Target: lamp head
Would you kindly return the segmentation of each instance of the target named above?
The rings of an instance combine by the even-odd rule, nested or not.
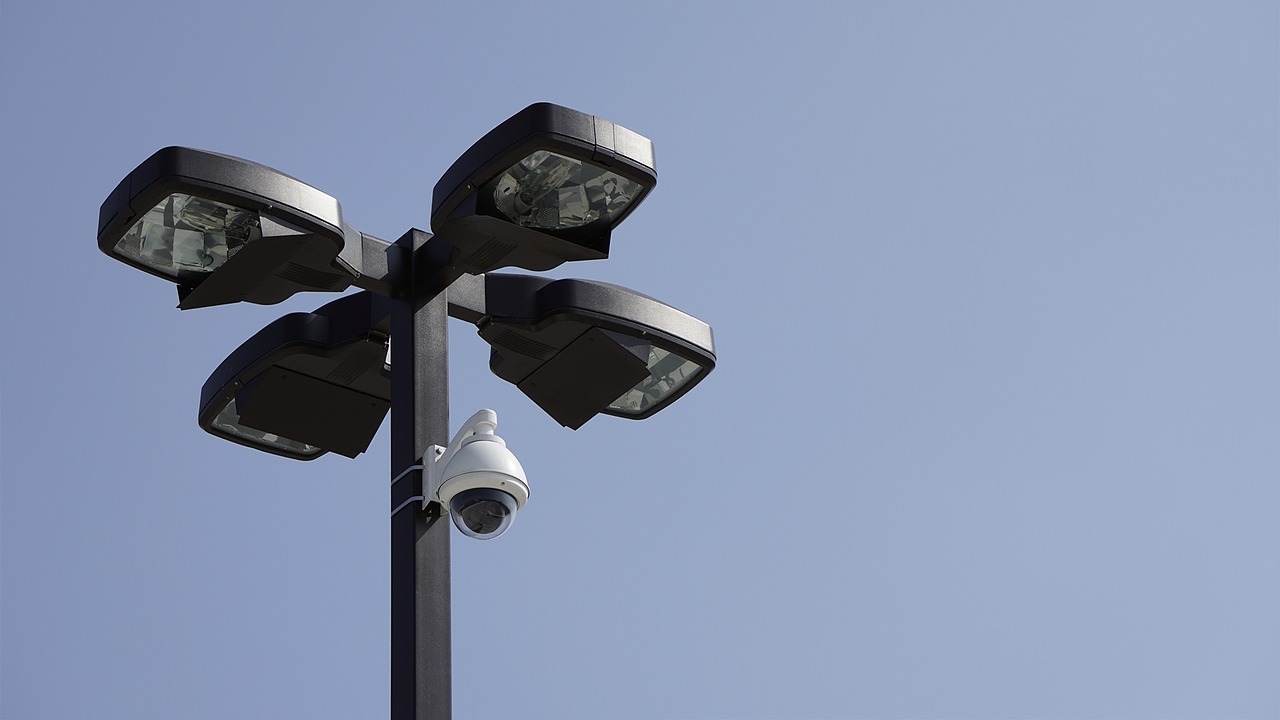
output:
[[[127,175],[101,205],[97,241],[102,252],[136,268],[178,284],[181,309],[246,301],[261,304],[275,304],[301,291],[340,291],[349,286],[355,277],[334,262],[345,243],[346,232],[337,200],[276,170],[238,158],[184,147],[167,147],[155,153]]]
[[[648,296],[612,284],[578,279],[553,280],[491,273],[485,276],[486,314],[478,324],[479,333],[491,346],[490,370],[518,387],[562,425],[575,429],[599,413],[634,419],[647,418],[669,406],[709,374],[716,364],[711,328],[707,324]]]
[[[481,273],[504,267],[546,270],[570,260],[601,259],[608,257],[611,232],[647,195],[657,182],[652,143],[648,139],[610,121],[550,103],[531,105],[489,132],[462,155],[441,178],[434,189],[431,222],[433,232],[450,240],[456,251],[453,263],[468,273]]]
[[[263,328],[223,361],[202,387],[199,423],[208,433],[263,451],[301,460],[312,460],[329,451],[353,458],[367,448],[390,408],[390,373],[385,363],[388,339],[369,292],[360,292],[335,301],[311,313],[289,313]]]

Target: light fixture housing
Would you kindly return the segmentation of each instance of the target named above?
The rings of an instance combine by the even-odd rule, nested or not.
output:
[[[490,368],[496,375],[512,383],[561,424],[576,430],[598,413],[633,419],[645,419],[671,405],[707,376],[716,364],[712,328],[700,320],[643,294],[608,283],[577,279],[554,280],[525,275],[490,273],[483,277],[483,312],[450,311],[477,324],[479,334],[491,345]],[[451,289],[451,303],[466,303],[466,286],[461,286],[455,300]]]
[[[273,321],[240,346],[220,364],[201,389],[199,426],[216,436],[263,451],[300,460],[312,460],[330,451],[352,458],[366,450],[390,408],[390,370],[386,364],[388,341],[384,304],[367,291],[343,297],[310,313],[291,313]]]
[[[167,147],[156,152],[126,176],[102,203],[98,227],[99,249],[120,261],[179,285],[180,308],[186,309],[244,301],[262,304],[275,304],[301,291],[341,291],[350,285],[357,275],[335,262],[348,237],[360,235],[343,223],[340,206],[334,198],[296,179],[268,167],[234,157],[185,147]]]
[[[453,264],[464,272],[477,274],[504,267],[546,270],[572,260],[608,258],[611,231],[650,193],[657,181],[652,141],[605,119],[549,103],[537,103],[526,108],[489,132],[472,146],[446,171],[434,188],[431,221],[432,232],[450,242],[454,249]]]

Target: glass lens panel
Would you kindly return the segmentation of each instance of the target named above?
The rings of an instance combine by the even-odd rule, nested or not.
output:
[[[495,537],[505,531],[513,521],[517,507],[515,498],[505,492],[494,489],[481,488],[466,491],[454,497],[450,503],[450,510],[455,526],[467,536],[484,539]]]
[[[603,168],[549,151],[536,151],[486,185],[482,192],[491,192],[495,205],[506,218],[519,225],[538,229],[561,230],[580,227],[601,220],[609,220],[622,212],[643,189],[642,185]]]
[[[324,451],[320,448],[279,436],[273,433],[262,432],[240,424],[239,414],[233,398],[215,418],[212,422],[212,426],[227,433],[252,442],[259,445],[270,445],[296,453],[306,455],[317,455]]]
[[[680,356],[658,347],[649,345],[647,365],[650,375],[609,405],[607,409],[626,414],[641,414],[663,400],[684,385],[701,371],[701,366]]]
[[[503,504],[493,500],[483,499],[474,501],[458,510],[458,516],[467,527],[474,533],[483,535],[492,533],[501,526],[510,513]]]
[[[176,278],[180,271],[210,273],[219,267],[242,246],[262,237],[258,213],[205,198],[184,194],[172,194],[149,211],[116,244],[115,252],[132,258],[158,271]]]

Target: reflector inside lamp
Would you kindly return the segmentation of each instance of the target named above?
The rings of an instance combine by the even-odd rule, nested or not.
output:
[[[605,410],[630,415],[637,415],[660,403],[703,370],[701,366],[674,353],[648,343],[636,344],[635,340],[629,338],[625,343],[634,352],[647,353],[647,367],[649,376],[637,384],[609,405]]]
[[[164,199],[133,225],[114,248],[115,253],[132,258],[158,271],[175,278],[193,273],[210,274],[222,265],[245,244],[261,238],[259,213],[201,197],[177,192]]]
[[[603,168],[549,151],[540,150],[531,154],[487,184],[480,192],[491,196],[498,212],[508,220],[520,226],[546,230],[567,230],[610,219],[621,213],[644,189],[642,185]]]

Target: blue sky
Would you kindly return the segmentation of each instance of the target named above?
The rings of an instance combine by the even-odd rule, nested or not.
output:
[[[6,273],[0,411],[0,718],[383,718],[389,705],[388,428],[363,456],[302,463],[266,455],[204,434],[195,423],[200,385],[226,354],[276,316],[315,308],[332,298],[301,294],[282,304],[177,311],[173,286],[112,261],[94,247],[98,206],[120,178],[157,148],[178,143],[274,166],[340,199],[348,222],[386,240],[429,223],[431,189],[442,171],[486,130],[533,101],[552,101],[609,118],[654,140],[660,183],[614,236],[611,259],[568,265],[550,274],[619,283],[679,307],[714,326],[719,367],[677,405],[642,423],[601,416],[569,432],[487,369],[487,346],[462,322],[451,325],[452,421],[489,406],[529,475],[533,495],[508,534],[488,543],[453,538],[454,717],[661,718],[1280,718],[1280,90],[1280,6],[1273,2],[665,3],[585,7],[578,3],[44,3],[16,0],[0,8]]]

